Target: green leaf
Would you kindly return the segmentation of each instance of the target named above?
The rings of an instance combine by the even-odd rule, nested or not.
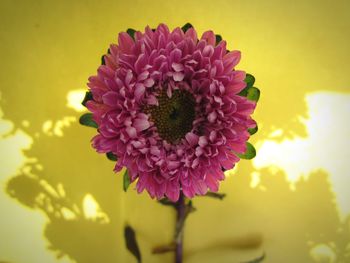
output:
[[[81,104],[86,107],[86,102],[90,100],[93,100],[93,97],[91,91],[87,91],[85,94],[85,96]]]
[[[253,159],[256,155],[256,151],[253,145],[248,142],[246,142],[246,148],[247,148],[245,153],[243,154],[236,154],[242,159],[249,159],[247,160]]]
[[[249,128],[248,131],[250,134],[251,135],[255,134],[258,130],[258,125],[257,125],[253,128]]]
[[[253,86],[255,82],[255,77],[252,75],[248,73],[246,75],[245,81],[247,84],[246,88],[249,88]]]
[[[221,35],[215,35],[216,37],[216,46],[222,39]]]
[[[123,176],[123,190],[126,192],[128,188],[131,183],[130,178],[128,174],[128,170],[126,170]]]
[[[116,155],[115,155],[111,152],[107,152],[109,153],[106,153],[107,158],[112,161],[117,161],[118,160]]]
[[[194,27],[189,23],[187,23],[181,28],[184,33],[189,29]]]
[[[129,28],[129,30],[128,28],[126,32],[134,39],[136,39],[134,37],[136,30]]]
[[[98,127],[97,123],[93,120],[93,114],[91,113],[87,113],[83,115],[82,115],[79,120],[79,123],[82,125],[95,128],[99,128]]]
[[[133,228],[131,226],[127,225],[124,229],[124,233],[125,243],[128,250],[134,255],[137,260],[138,263],[141,263],[141,255],[140,251],[136,238],[135,232]]]
[[[255,87],[252,87],[248,89],[247,95],[247,99],[249,99],[249,100],[257,102],[259,100],[260,96],[260,91],[259,89]]]
[[[265,252],[263,255],[257,258],[250,261],[242,262],[245,263],[258,263],[262,262],[265,258],[266,257],[265,254]]]

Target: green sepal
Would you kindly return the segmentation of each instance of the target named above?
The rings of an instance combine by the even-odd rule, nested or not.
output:
[[[117,161],[118,160],[116,155],[115,155],[111,152],[107,152],[109,153],[106,153],[107,158],[112,161]]]
[[[102,55],[101,58],[101,65],[105,65],[105,55]]]
[[[134,230],[131,226],[127,225],[126,225],[124,229],[124,233],[125,243],[128,250],[130,252],[134,255],[137,260],[138,263],[141,263],[141,253],[136,239],[136,235]]]
[[[126,170],[123,176],[123,188],[124,192],[126,192],[128,188],[131,183],[130,178],[128,174],[128,170]]]
[[[222,40],[222,39],[221,35],[217,35],[219,34],[215,35],[216,37],[216,45],[218,45]]]
[[[248,73],[247,72],[246,77],[244,81],[247,83],[246,89],[247,88],[253,87],[253,86],[255,82],[255,77],[252,75]]]
[[[193,26],[189,23],[187,23],[181,28],[184,33],[186,33],[187,30],[191,28],[193,28]]]
[[[86,113],[80,117],[79,122],[82,125],[95,128],[97,129],[98,127],[97,123],[93,120],[93,114],[91,113]]]
[[[258,125],[257,125],[253,128],[248,128],[248,131],[250,134],[251,135],[255,134],[258,130]]]
[[[247,142],[246,143],[246,152],[242,154],[237,154],[238,157],[242,159],[246,159],[248,160],[253,159],[256,155],[256,151],[254,147],[251,143]]]
[[[247,97],[248,93],[248,90],[254,85],[255,81],[255,77],[252,75],[248,73],[247,72],[246,77],[244,81],[246,82],[246,87],[239,93],[237,94],[240,96]]]
[[[260,91],[259,89],[255,87],[250,87],[252,88],[249,88],[247,92],[247,97],[246,95],[247,99],[248,99],[252,101],[258,102],[258,101],[260,97]]]
[[[129,28],[128,28],[126,32],[128,33],[130,37],[131,37],[135,40],[134,36],[136,31],[136,30]]]
[[[93,96],[91,92],[92,91],[87,91],[85,94],[85,96],[81,104],[86,107],[86,102],[90,100],[93,100]]]

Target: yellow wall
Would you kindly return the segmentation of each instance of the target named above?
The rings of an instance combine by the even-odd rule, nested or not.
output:
[[[261,129],[252,139],[259,152],[254,162],[242,161],[234,171],[227,172],[227,178],[219,190],[229,195],[223,202],[203,197],[193,199],[197,211],[188,218],[185,235],[185,262],[241,262],[266,253],[266,262],[278,263],[315,262],[350,262],[350,204],[348,164],[349,151],[350,75],[350,1],[226,1],[222,0],[170,1],[83,1],[1,0],[0,5],[0,181],[1,185],[0,198],[0,261],[20,263],[55,262],[135,262],[134,258],[125,250],[122,230],[126,221],[136,229],[145,263],[172,262],[173,254],[152,255],[150,251],[155,246],[168,243],[172,239],[175,214],[171,209],[158,204],[146,194],[138,195],[134,191],[122,192],[122,177],[112,173],[113,164],[93,151],[89,142],[95,131],[78,125],[77,119],[80,114],[79,102],[89,76],[95,73],[101,57],[111,42],[116,42],[117,33],[128,28],[143,29],[147,24],[154,27],[161,22],[167,23],[171,28],[191,22],[200,33],[211,28],[229,42],[229,49],[241,49],[243,57],[238,67],[254,74],[262,94],[255,115]]]

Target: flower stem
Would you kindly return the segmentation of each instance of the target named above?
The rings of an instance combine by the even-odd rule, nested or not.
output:
[[[177,216],[176,226],[175,243],[176,247],[175,252],[175,263],[182,263],[183,255],[183,233],[184,225],[186,217],[186,208],[184,195],[181,191],[179,199],[176,204]]]

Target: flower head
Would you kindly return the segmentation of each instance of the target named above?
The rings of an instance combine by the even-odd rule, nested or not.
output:
[[[257,124],[250,118],[256,103],[238,94],[246,87],[245,72],[234,69],[240,59],[240,51],[226,51],[226,41],[216,42],[216,35],[211,31],[207,31],[198,39],[196,29],[190,28],[185,32],[179,27],[170,32],[166,25],[160,24],[157,29],[145,28],[145,32],[135,32],[132,36],[124,32],[119,34],[118,43],[110,46],[109,53],[104,56],[104,64],[99,67],[97,75],[90,77],[88,85],[93,97],[86,104],[98,126],[99,133],[93,139],[93,146],[98,152],[111,153],[119,157],[115,167],[116,172],[120,171],[124,165],[128,169],[131,182],[137,180],[136,188],[139,193],[146,189],[151,197],[161,198],[165,196],[174,201],[178,200],[180,191],[190,198],[196,195],[204,195],[209,190],[218,191],[219,181],[224,179],[223,170],[231,169],[239,160],[238,154],[246,152],[246,142],[249,138],[248,128],[254,128]]]

